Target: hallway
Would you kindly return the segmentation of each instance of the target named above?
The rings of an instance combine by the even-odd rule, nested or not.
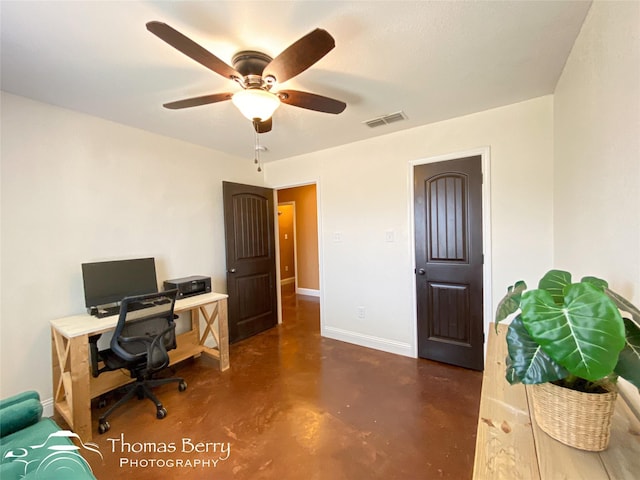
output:
[[[215,361],[203,357],[179,365],[175,370],[188,381],[189,388],[182,394],[173,386],[160,387],[157,391],[169,413],[164,420],[156,420],[154,407],[147,401],[133,401],[111,417],[111,431],[94,437],[105,460],[89,452],[87,456],[98,479],[234,479],[323,480],[471,478],[482,373],[427,361],[394,355],[319,337],[319,300],[313,297],[296,295],[290,291],[283,294],[283,324],[230,347],[231,367],[227,372],[219,372]],[[99,410],[93,409],[93,422],[96,429]]]

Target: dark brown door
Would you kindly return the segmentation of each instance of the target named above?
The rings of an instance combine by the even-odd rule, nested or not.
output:
[[[225,225],[228,304],[229,338],[232,343],[252,336],[277,324],[277,312],[273,193],[271,189],[227,182],[223,182],[224,215]]]
[[[416,271],[418,332],[418,353],[420,357],[478,370],[483,370],[483,316],[482,189],[481,156],[421,165],[414,167],[415,188],[414,193],[415,211]]]

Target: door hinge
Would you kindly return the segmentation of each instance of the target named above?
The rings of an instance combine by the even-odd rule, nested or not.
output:
[[[482,342],[484,345],[485,341],[485,334],[483,331],[482,338]]]

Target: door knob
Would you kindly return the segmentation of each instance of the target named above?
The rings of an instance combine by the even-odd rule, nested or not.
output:
[[[234,273],[237,271],[235,270],[237,269],[233,268],[229,270],[228,273]]]
[[[417,274],[421,275],[425,275],[426,271],[423,269],[421,268],[417,270]]]

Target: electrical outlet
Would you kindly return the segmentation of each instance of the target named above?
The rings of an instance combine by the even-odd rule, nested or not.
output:
[[[395,240],[395,232],[392,230],[387,230],[385,233],[385,241],[388,242],[394,242]]]
[[[333,241],[336,242],[341,242],[342,240],[342,233],[338,231],[337,231],[333,233]]]
[[[360,319],[364,319],[366,315],[366,311],[364,306],[358,306],[357,309],[357,317]]]
[[[286,267],[285,265],[285,272],[288,272],[289,270],[288,264]]]

